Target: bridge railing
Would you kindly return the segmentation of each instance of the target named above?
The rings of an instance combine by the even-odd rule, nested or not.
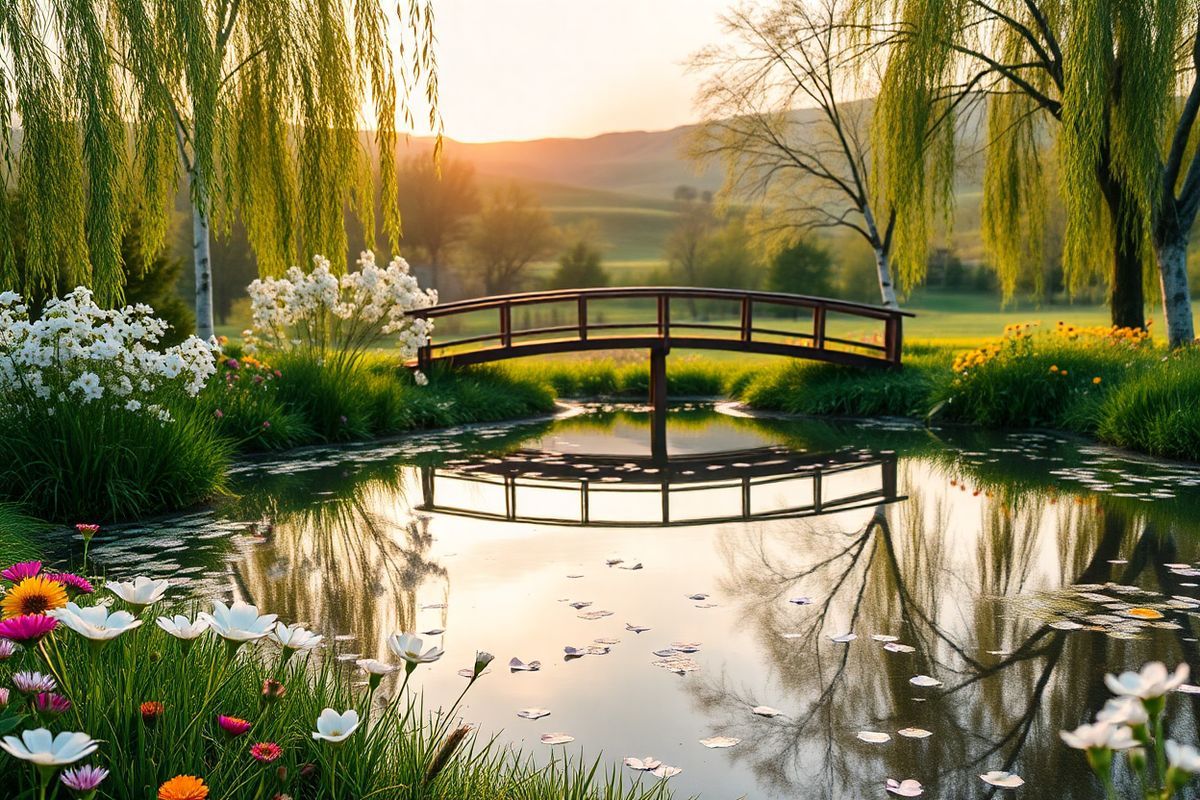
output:
[[[900,362],[903,318],[912,314],[894,309],[819,297],[745,290],[680,287],[616,287],[520,293],[458,301],[410,312],[412,316],[435,320],[434,333],[420,352],[416,366],[427,367],[435,361],[448,359],[465,364],[555,352],[659,346],[756,352],[804,357],[847,364],[897,366]],[[830,326],[830,316],[880,324],[883,330],[874,337],[848,338]],[[644,317],[611,319],[598,310],[616,300],[648,302]],[[693,312],[698,304],[725,305],[733,321],[672,315],[682,302]],[[550,324],[539,321],[529,328],[515,325],[515,312],[537,320],[542,309]],[[812,315],[802,326],[786,327],[787,317],[805,313]],[[480,315],[496,314],[491,324],[478,325]],[[466,320],[475,321],[474,331]]]

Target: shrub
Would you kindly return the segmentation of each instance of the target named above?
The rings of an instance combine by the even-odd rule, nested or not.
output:
[[[1126,382],[1108,394],[1098,412],[1097,434],[1104,441],[1159,456],[1200,460],[1200,356],[1194,353],[1176,354],[1160,366]]]
[[[203,412],[212,418],[221,435],[231,440],[235,448],[242,451],[279,450],[294,447],[315,440],[315,434],[302,412],[285,405],[279,398],[276,386],[283,376],[281,371],[251,356],[234,357],[229,349],[219,361],[217,374],[200,394],[200,404]]]
[[[195,503],[221,490],[230,448],[199,409],[194,397],[216,369],[210,347],[193,336],[175,347],[156,349],[167,326],[144,305],[109,311],[96,306],[88,289],[46,303],[41,318],[30,321],[27,309],[13,293],[0,294],[0,429],[0,496],[24,502],[33,512],[48,519],[70,521],[85,513],[105,519],[136,517]]]

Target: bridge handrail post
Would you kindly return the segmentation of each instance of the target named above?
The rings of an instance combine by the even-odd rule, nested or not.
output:
[[[499,306],[499,314],[501,341],[503,347],[508,348],[512,346],[511,304],[506,302]]]
[[[585,295],[579,294],[577,306],[578,328],[578,335],[580,340],[588,340],[588,310],[587,299]]]
[[[748,296],[741,299],[741,342],[752,342],[752,299]]]
[[[817,305],[813,307],[813,345],[815,349],[825,349],[826,327],[826,307],[822,305]]]
[[[893,366],[900,366],[902,350],[902,318],[898,315],[893,315],[888,318],[885,328],[885,338],[886,356]]]
[[[670,339],[670,295],[665,292],[658,295],[657,302],[657,331],[659,336],[665,340]]]

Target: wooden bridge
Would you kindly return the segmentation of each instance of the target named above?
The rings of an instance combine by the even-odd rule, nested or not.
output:
[[[901,367],[902,319],[914,315],[895,309],[818,297],[746,290],[680,287],[614,287],[521,293],[458,301],[412,311],[410,316],[434,321],[434,331],[410,366],[425,370],[437,363],[478,364],[528,356],[614,349],[648,349],[650,356],[650,400],[657,415],[653,438],[660,455],[665,455],[666,357],[672,348],[770,354],[860,367],[894,369]],[[853,338],[841,331],[866,324],[875,330]]]

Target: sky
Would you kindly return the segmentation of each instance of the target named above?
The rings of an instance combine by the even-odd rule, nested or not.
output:
[[[440,101],[447,136],[469,142],[560,137],[586,137],[609,131],[665,129],[695,121],[694,99],[701,77],[687,72],[686,63],[691,53],[722,38],[719,16],[736,0],[443,0],[435,5]]]

